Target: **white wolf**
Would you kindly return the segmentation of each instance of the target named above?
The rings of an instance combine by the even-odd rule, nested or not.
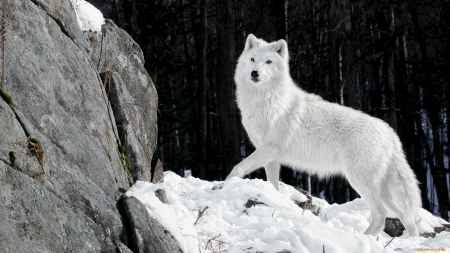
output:
[[[278,189],[280,164],[322,176],[337,174],[345,175],[351,185],[367,203],[372,213],[372,220],[365,234],[376,235],[383,229],[387,212],[385,206],[397,214],[410,236],[419,236],[415,221],[415,213],[421,206],[420,192],[417,179],[406,161],[400,141],[394,130],[381,120],[356,110],[323,100],[317,95],[309,94],[298,88],[291,78],[289,73],[287,44],[284,40],[268,43],[249,34],[244,50],[238,61],[235,75],[237,102],[242,115],[242,122],[253,144],[256,148],[255,152],[234,167],[226,180],[234,176],[242,177],[264,165],[268,180]]]

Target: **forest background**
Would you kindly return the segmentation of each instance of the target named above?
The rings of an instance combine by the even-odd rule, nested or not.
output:
[[[240,115],[235,102],[234,72],[237,59],[244,47],[247,35],[251,33],[267,41],[284,39],[288,42],[291,75],[298,86],[327,100],[357,109],[388,122],[400,136],[408,160],[420,183],[424,208],[449,221],[449,164],[450,102],[450,0],[414,0],[398,1],[378,0],[147,0],[93,0],[92,3],[136,40],[142,49],[145,57],[145,66],[157,88],[159,99],[158,126],[158,148],[155,154],[163,161],[165,170],[171,170],[182,176],[189,173],[196,177],[208,180],[223,180],[234,165],[253,152],[254,148],[249,141],[240,122]],[[326,179],[282,168],[280,177],[283,182],[308,190],[312,195],[324,198],[331,203],[343,203],[358,197],[346,180],[338,176]],[[247,177],[265,179],[264,170],[258,170]]]

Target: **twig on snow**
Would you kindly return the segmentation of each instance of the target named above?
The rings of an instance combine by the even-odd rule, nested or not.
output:
[[[200,219],[203,215],[205,211],[210,207],[208,206],[206,206],[202,211],[198,210],[198,216],[194,224],[195,227],[196,225]]]
[[[383,247],[385,248],[392,242],[395,237],[394,237]]]

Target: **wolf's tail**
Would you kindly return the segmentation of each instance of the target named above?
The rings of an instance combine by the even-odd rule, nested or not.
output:
[[[418,209],[422,206],[421,195],[419,187],[419,183],[414,173],[408,164],[404,154],[401,148],[398,147],[392,158],[386,177],[382,186],[382,202],[390,209],[397,214],[408,232],[410,236],[419,236],[417,229],[415,225],[415,216]]]
[[[392,164],[389,169],[390,169],[390,173],[388,173],[392,178],[395,183],[393,186],[394,194],[398,203],[403,203],[405,208],[409,208],[416,209],[422,207],[421,196],[419,187],[419,183],[414,173],[408,164],[404,155],[401,152],[399,156],[398,153],[393,159]]]

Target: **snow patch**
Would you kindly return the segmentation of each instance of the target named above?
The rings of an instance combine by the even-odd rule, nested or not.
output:
[[[83,31],[101,32],[101,27],[105,22],[102,12],[89,3],[84,0],[70,0],[75,10],[77,16],[77,20],[80,27]]]
[[[188,253],[209,252],[246,252],[325,252],[329,253],[374,252],[414,252],[418,248],[450,248],[450,233],[442,232],[434,238],[408,238],[406,234],[391,241],[392,237],[382,232],[378,238],[362,234],[369,225],[371,214],[365,202],[359,199],[340,205],[336,204],[330,205],[324,200],[313,198],[313,204],[320,206],[320,213],[317,217],[309,211],[304,211],[293,201],[300,202],[306,200],[306,196],[281,182],[279,192],[268,182],[257,179],[246,179],[232,178],[224,184],[222,189],[214,190],[210,189],[221,182],[208,182],[193,177],[183,178],[172,172],[165,172],[165,183],[155,184],[144,182],[137,182],[126,194],[137,198],[145,204],[150,215],[162,223],[175,237],[184,251]],[[415,219],[420,233],[433,231],[433,227],[447,222],[421,209]],[[164,187],[170,204],[164,204],[155,196],[154,190]],[[194,227],[199,211],[203,209],[209,207]],[[249,208],[244,207],[248,200],[253,200],[256,204]]]

